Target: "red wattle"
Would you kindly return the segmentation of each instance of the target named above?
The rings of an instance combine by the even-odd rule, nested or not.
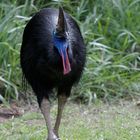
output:
[[[68,56],[67,51],[66,52],[66,59],[65,61],[64,56],[62,50],[61,51],[62,60],[63,66],[63,73],[64,75],[69,73],[71,70],[71,68]]]

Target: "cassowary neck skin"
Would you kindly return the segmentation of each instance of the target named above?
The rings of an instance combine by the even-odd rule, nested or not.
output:
[[[66,33],[63,37],[58,35],[55,33],[57,32],[53,32],[53,36],[54,48],[55,46],[58,51],[62,59],[63,67],[63,73],[64,75],[68,74],[71,70],[71,69],[68,53],[69,45],[66,35]]]

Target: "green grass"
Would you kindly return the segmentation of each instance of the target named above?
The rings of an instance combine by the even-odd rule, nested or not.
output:
[[[140,129],[139,122],[140,124],[139,115],[140,115],[139,108],[134,105],[134,103],[124,102],[126,104],[120,105],[107,105],[103,104],[95,105],[95,107],[91,106],[77,105],[68,104],[65,109],[60,129],[60,135],[62,139],[63,140],[118,140],[139,140],[140,138]],[[47,134],[47,132],[44,120],[42,116],[39,111],[38,114],[35,110],[35,112],[29,112],[25,113],[22,117],[10,120],[4,123],[0,124],[0,140],[38,140],[45,139]],[[52,113],[53,123],[54,125],[54,121],[56,113],[56,106],[57,105],[53,106]]]
[[[84,74],[78,87],[73,89],[73,94],[72,98],[75,99],[75,98],[82,99],[86,102],[90,103],[98,98],[102,98],[106,100],[111,99],[117,98],[124,97],[128,95],[140,95],[140,50],[139,46],[140,42],[140,28],[139,24],[140,18],[140,0],[93,0],[95,1],[87,0],[88,1],[82,0],[78,1],[60,0],[45,1],[37,0],[39,1],[29,0],[23,1],[20,2],[16,0],[2,0],[0,3],[0,82],[1,80],[0,87],[4,92],[0,96],[0,98],[8,100],[10,98],[18,99],[20,93],[23,91],[21,85],[21,73],[19,57],[19,53],[22,40],[22,35],[24,28],[26,24],[34,13],[38,11],[44,7],[59,7],[59,5],[63,5],[65,11],[72,15],[79,25],[81,29],[87,48],[87,61],[85,69]]]

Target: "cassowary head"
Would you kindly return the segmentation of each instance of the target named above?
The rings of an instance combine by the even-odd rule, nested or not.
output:
[[[68,36],[69,38],[68,34],[68,30],[67,25],[63,11],[63,9],[61,8],[59,8],[58,22],[57,23],[56,28],[53,33],[53,38],[54,46],[58,51],[62,59],[63,69],[63,73],[64,75],[69,73],[71,70],[70,60],[68,59],[71,59],[72,55],[72,53],[69,43]]]

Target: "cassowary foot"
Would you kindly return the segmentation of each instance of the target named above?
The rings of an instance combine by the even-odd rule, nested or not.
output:
[[[49,135],[47,139],[48,140],[60,140],[59,136],[58,138],[54,133],[53,135]]]
[[[54,129],[53,131],[56,136],[60,139],[59,136],[58,132]]]
[[[59,138],[47,138],[47,140],[62,140]]]
[[[54,138],[56,139],[53,138],[49,139],[51,138],[47,138],[47,140],[62,140],[59,138]]]
[[[62,140],[59,138],[55,138],[57,139],[52,138],[54,139],[47,138],[47,140]]]
[[[50,137],[52,138],[47,138],[47,140],[60,140],[60,138],[54,137]]]

